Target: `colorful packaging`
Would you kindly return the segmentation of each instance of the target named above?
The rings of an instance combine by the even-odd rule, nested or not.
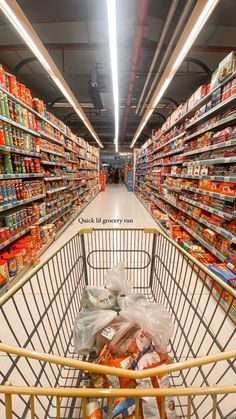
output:
[[[8,264],[6,260],[2,259],[1,261],[0,259],[0,287],[9,279]]]
[[[135,400],[132,396],[131,398],[124,399],[126,398],[120,398],[116,399],[113,405],[112,412],[112,417],[115,419],[123,419],[127,418],[135,412]],[[109,410],[107,406],[104,409],[106,417],[106,419],[109,419]]]
[[[91,402],[86,405],[86,419],[102,419],[102,410],[98,402]]]

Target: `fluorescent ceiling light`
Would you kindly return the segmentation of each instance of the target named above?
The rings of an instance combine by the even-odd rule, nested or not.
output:
[[[99,145],[100,147],[104,147],[94,132],[93,136],[93,129],[86,115],[80,107],[79,103],[73,94],[71,90],[67,84],[39,38],[32,27],[19,6],[15,0],[8,1],[4,0],[0,0],[0,8],[5,15],[9,20],[28,46],[46,71],[50,76],[59,89],[68,101],[78,115],[84,123]]]
[[[107,9],[108,23],[109,41],[110,57],[112,77],[113,96],[114,106],[115,130],[114,142],[118,149],[119,129],[119,101],[118,78],[118,74],[117,51],[117,38],[116,15],[116,0],[107,0]]]
[[[151,110],[149,106],[146,112],[143,117],[141,121],[133,139],[130,147],[132,148],[151,115],[152,113],[152,109],[156,107],[166,90],[174,76],[179,67],[183,61],[206,22],[213,11],[219,0],[199,0],[195,8],[192,15],[193,17],[195,9],[202,7],[202,9],[197,18],[195,23],[190,31],[186,40],[180,39],[172,55],[173,58],[175,52],[178,48],[179,44],[183,43],[183,47],[182,47],[170,69],[168,64],[163,74],[164,79],[162,82],[162,78],[156,89],[157,93],[155,92],[150,102],[151,106]],[[187,22],[186,27],[189,26]],[[159,90],[158,88],[162,84]],[[169,62],[171,62],[171,58]]]

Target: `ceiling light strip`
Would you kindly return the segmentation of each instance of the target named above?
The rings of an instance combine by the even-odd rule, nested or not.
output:
[[[95,132],[90,122],[79,103],[49,54],[27,18],[15,0],[0,0],[0,8],[33,53],[46,71],[73,108],[77,114],[84,123],[101,148],[103,148],[103,145]]]
[[[166,90],[174,76],[199,34],[208,19],[219,1],[220,0],[198,0],[190,18],[187,23],[183,32],[176,46],[157,87],[153,95],[149,105],[136,131],[130,147],[133,147],[143,129]]]
[[[108,24],[109,40],[110,58],[111,66],[112,80],[113,94],[114,108],[115,130],[114,142],[115,144],[116,152],[118,152],[119,127],[119,97],[118,78],[118,74],[117,51],[117,38],[116,15],[116,0],[107,0],[107,10]]]

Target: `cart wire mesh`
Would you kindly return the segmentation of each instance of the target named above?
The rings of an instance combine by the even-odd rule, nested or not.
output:
[[[134,290],[143,293],[149,301],[163,304],[169,312],[176,330],[168,346],[168,352],[174,363],[209,355],[221,353],[235,349],[235,335],[236,305],[235,292],[212,274],[169,238],[156,230],[130,229],[88,229],[77,234],[18,283],[0,299],[1,331],[1,342],[17,347],[76,360],[93,361],[90,357],[79,357],[74,348],[73,341],[73,327],[74,321],[81,308],[81,296],[85,285],[100,286],[104,284],[106,271],[121,261],[125,264],[127,279],[133,282]],[[14,386],[61,388],[70,389],[91,387],[89,374],[76,368],[31,359],[8,353],[1,353],[0,377],[2,386],[10,382]],[[236,418],[236,406],[233,394],[226,392],[217,396],[192,394],[190,398],[182,395],[175,397],[177,414],[182,418]],[[223,361],[171,373],[170,377],[171,387],[178,389],[189,387],[211,387],[217,385],[233,385],[235,381],[235,360],[228,359]],[[55,397],[48,395],[44,397],[39,396],[35,398],[35,419],[56,418],[58,406]],[[83,404],[79,398],[66,396],[60,399],[60,417],[66,419],[83,418]],[[12,412],[14,418],[23,419],[29,417],[31,406],[31,398],[22,394],[13,398]],[[0,417],[5,418],[4,397],[0,398]]]

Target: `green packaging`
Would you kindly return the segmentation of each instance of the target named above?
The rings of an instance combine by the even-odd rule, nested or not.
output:
[[[13,173],[13,169],[10,155],[8,154],[4,154],[4,173],[7,174],[11,174]]]

